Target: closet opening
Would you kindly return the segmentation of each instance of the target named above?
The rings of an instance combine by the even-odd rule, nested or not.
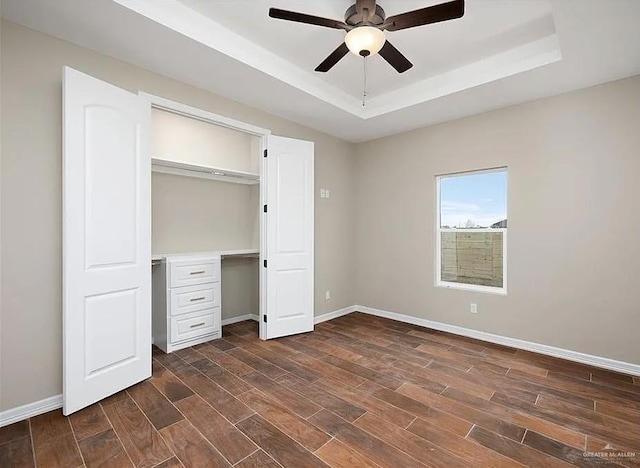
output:
[[[266,339],[265,327],[259,319],[265,308],[265,273],[263,269],[265,241],[264,216],[266,209],[263,171],[269,131],[155,96],[140,93],[151,105],[151,189],[152,211],[151,235],[152,257],[152,330],[154,344],[166,353],[222,337],[222,325],[255,319],[260,338]]]

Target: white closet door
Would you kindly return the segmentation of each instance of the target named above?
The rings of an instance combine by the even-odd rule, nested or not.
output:
[[[136,95],[69,68],[65,67],[64,74],[63,264],[63,413],[67,415],[151,376],[151,315],[150,156],[149,152],[150,108]]]
[[[266,184],[268,211],[266,217],[266,238],[267,278],[266,282],[267,308],[266,337],[273,338],[312,331],[314,326],[314,147],[312,142],[270,136],[268,140],[268,150]]]

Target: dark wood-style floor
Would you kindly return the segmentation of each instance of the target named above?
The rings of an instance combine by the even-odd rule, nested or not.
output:
[[[261,467],[363,467],[552,466],[640,466],[640,382],[638,378],[356,313],[318,325],[313,333],[264,342],[257,339],[257,325],[250,321],[224,327],[224,338],[168,355],[155,349],[152,378],[66,418],[58,410],[0,429],[0,466],[76,467],[81,466],[207,467],[212,466]]]

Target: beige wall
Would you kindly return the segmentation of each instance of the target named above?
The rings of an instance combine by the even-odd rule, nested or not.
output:
[[[2,76],[2,170],[1,179],[2,323],[0,353],[0,411],[61,393],[62,316],[61,309],[62,166],[61,89],[62,66],[67,65],[131,91],[141,90],[272,130],[273,134],[314,141],[316,187],[330,188],[332,196],[328,201],[316,195],[316,254],[315,280],[316,295],[315,312],[321,314],[354,304],[351,261],[352,181],[354,165],[354,145],[296,124],[68,43],[4,21],[1,30]],[[323,292],[331,289],[331,301],[325,301]]]
[[[158,173],[152,173],[152,250],[154,254],[167,253],[177,253],[259,248],[259,186],[232,183]]]
[[[152,252],[156,254],[180,253],[243,249],[259,249],[259,224],[260,214],[259,185],[248,185],[158,173],[152,173]],[[235,260],[227,259],[222,262],[222,318],[227,319],[248,314],[259,315],[259,278],[258,261],[249,259]]]
[[[508,108],[359,145],[356,166],[356,297],[358,304],[483,331],[639,364],[640,296],[640,250],[640,77],[633,78]],[[507,297],[434,288],[434,243],[435,175],[501,166],[508,166],[508,293]],[[478,315],[469,314],[469,302],[478,303]]]
[[[221,263],[222,279],[221,283],[222,293],[222,319],[228,319],[248,314],[259,315],[259,260],[252,258],[231,258],[224,258]]]

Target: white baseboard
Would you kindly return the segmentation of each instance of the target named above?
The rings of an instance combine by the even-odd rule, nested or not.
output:
[[[353,306],[350,306],[345,308],[330,312],[320,315],[314,317],[314,324],[316,324],[346,315],[355,311],[357,307]],[[222,326],[228,325],[239,322],[249,320],[259,321],[259,316],[256,314],[245,314],[239,316],[221,320]]]
[[[254,314],[245,314],[239,316],[226,319],[223,319],[221,322],[222,326],[224,326],[236,323],[243,321],[250,320],[258,321],[259,319],[258,315]]]
[[[640,365],[625,362],[546,345],[470,329],[448,324],[363,306],[354,306],[354,310],[364,313],[437,330],[524,350],[572,361],[623,373],[640,376]]]
[[[315,316],[314,320],[314,324],[322,323],[323,322],[337,318],[342,316],[347,315],[357,310],[356,306],[350,306],[345,308],[323,314],[321,315]]]
[[[6,426],[53,410],[61,408],[63,403],[63,398],[61,394],[50,397],[25,405],[0,412],[0,427]]]

